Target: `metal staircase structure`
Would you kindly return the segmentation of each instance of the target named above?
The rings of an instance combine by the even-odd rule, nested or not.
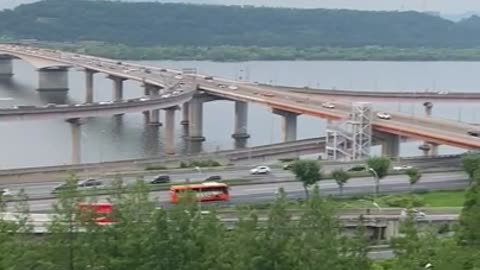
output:
[[[371,104],[364,102],[354,102],[352,108],[352,112],[348,118],[334,123],[330,123],[327,125],[326,144],[326,155],[327,159],[336,160],[361,160],[369,157],[372,143],[372,127],[371,122],[373,113]]]

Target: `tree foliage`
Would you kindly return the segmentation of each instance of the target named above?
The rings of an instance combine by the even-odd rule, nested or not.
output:
[[[462,158],[461,164],[463,169],[468,175],[471,181],[473,181],[475,172],[480,169],[480,154],[478,153],[469,153]]]
[[[357,47],[370,46],[419,47],[475,47],[479,44],[480,38],[477,34],[479,20],[457,23],[424,13],[414,12],[389,12],[342,10],[274,8],[243,6],[194,5],[150,2],[133,3],[117,1],[55,0],[45,0],[30,4],[22,5],[14,9],[0,12],[0,30],[1,36],[15,38],[32,38],[40,40],[72,42],[85,41],[103,41],[115,44],[119,44],[150,46],[155,45],[210,46],[227,45],[273,47]]]
[[[343,188],[344,186],[350,178],[351,177],[349,173],[343,169],[341,168],[337,169],[335,169],[331,174],[332,177],[336,182],[339,187],[340,195],[343,195]]]
[[[411,187],[417,183],[421,178],[422,177],[422,173],[416,168],[411,168],[406,171],[406,174],[409,178],[409,182]]]
[[[381,179],[385,178],[388,174],[390,167],[391,162],[389,158],[385,157],[373,157],[368,159],[367,164],[369,168],[374,170],[379,179]]]
[[[308,197],[308,188],[318,182],[322,177],[321,166],[317,161],[311,160],[296,160],[292,165],[291,171],[293,172],[297,180],[301,182],[304,188],[306,196]]]

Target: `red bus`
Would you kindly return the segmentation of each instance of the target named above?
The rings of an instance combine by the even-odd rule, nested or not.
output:
[[[181,194],[184,192],[189,191],[193,192],[197,200],[201,202],[212,201],[229,201],[229,186],[223,183],[209,182],[205,183],[186,185],[179,185],[171,186],[170,191],[170,202],[174,203],[178,202],[180,193]]]
[[[111,223],[115,221],[109,216],[112,214],[113,209],[111,204],[109,203],[79,203],[77,206],[79,210],[79,214],[82,215],[82,214],[87,215],[92,215],[95,220],[95,223],[99,225],[105,225]]]

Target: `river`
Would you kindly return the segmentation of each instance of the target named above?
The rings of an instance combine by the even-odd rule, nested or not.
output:
[[[220,63],[204,61],[143,61],[143,63],[173,68],[197,68],[198,72],[215,76],[283,85],[363,90],[420,91],[427,89],[434,91],[478,91],[480,84],[480,76],[476,73],[480,68],[480,63],[472,62],[374,62],[308,61],[259,61],[236,63]],[[162,127],[145,126],[142,113],[124,115],[120,120],[113,117],[106,117],[90,119],[82,127],[82,162],[88,162],[136,158],[163,155],[162,139],[164,132]],[[22,167],[65,164],[70,163],[70,128],[64,121],[56,120],[0,123],[0,169]],[[44,93],[36,91],[37,73],[29,64],[15,59],[14,64],[15,76],[9,81],[0,81],[0,98],[11,97],[13,101],[0,101],[0,106],[27,105],[41,105],[54,102],[59,103],[81,103],[84,99],[84,73],[73,68],[69,73],[70,91],[63,93]],[[207,151],[233,148],[233,142],[231,135],[233,128],[233,103],[226,101],[216,101],[204,104],[204,135],[207,139],[203,148]],[[269,112],[268,108],[252,104],[249,108],[249,119],[248,128],[251,135],[248,144],[252,146],[280,142],[280,117]],[[475,123],[480,123],[479,104],[444,103],[434,105],[433,116]],[[307,138],[323,136],[326,124],[324,120],[306,116],[300,116],[298,124],[298,138]],[[112,96],[112,82],[101,74],[95,74],[95,101],[109,100]],[[414,114],[424,114],[422,104],[392,103],[388,104],[375,104],[377,108]],[[124,96],[130,98],[141,96],[144,92],[139,82],[125,81]],[[401,153],[404,157],[420,154],[418,148],[419,142],[402,143]],[[177,113],[177,151],[185,150],[180,123],[181,114]],[[461,150],[441,145],[440,154],[461,153]],[[378,153],[380,148],[376,147],[372,153]]]

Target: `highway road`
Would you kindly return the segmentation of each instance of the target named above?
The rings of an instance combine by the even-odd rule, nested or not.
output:
[[[235,186],[231,186],[231,200],[227,204],[255,203],[268,202],[274,198],[279,188],[283,188],[287,194],[289,199],[300,199],[304,197],[304,191],[302,185],[298,182],[280,182],[276,183],[254,184]],[[468,182],[466,174],[458,172],[450,173],[438,173],[424,174],[421,180],[415,187],[418,189],[443,190],[461,189],[467,186]],[[50,193],[52,186],[41,185],[36,186],[29,185],[26,189],[31,196],[30,205],[32,212],[41,213],[45,213],[52,209],[52,205],[56,199],[34,199]],[[353,178],[345,185],[344,190],[345,195],[360,195],[371,194],[374,190],[374,182],[372,177]],[[407,176],[403,175],[396,175],[387,177],[381,181],[381,192],[390,193],[405,192],[410,190]],[[320,188],[323,195],[338,195],[338,186],[333,180],[320,181]],[[151,197],[157,199],[160,205],[168,206],[168,191],[151,192]],[[107,196],[98,196],[99,201],[105,200]],[[9,206],[11,211],[14,211],[13,204]],[[282,179],[277,175],[276,179]],[[291,176],[282,178],[290,178],[294,178]],[[266,182],[269,180],[264,178]]]
[[[271,182],[280,181],[285,181],[293,179],[292,172],[276,167],[272,167],[272,173],[266,176],[254,176],[250,175],[249,170],[257,165],[271,165],[267,164],[244,165],[218,169],[212,168],[211,169],[201,168],[197,171],[192,169],[187,171],[181,170],[174,170],[162,173],[156,172],[144,171],[143,179],[148,182],[152,180],[157,175],[169,175],[171,179],[172,183],[184,183],[187,179],[193,182],[202,181],[211,176],[219,176],[223,179],[228,180],[236,179],[253,180],[262,180]],[[2,188],[7,188],[16,193],[22,188],[33,198],[44,197],[50,194],[55,187],[63,183],[63,181],[54,180],[52,181],[45,181],[42,179],[37,182],[33,181],[23,182],[25,183],[5,180],[2,182],[10,184],[3,184]],[[417,168],[425,172],[429,170],[447,169],[458,170],[459,166],[458,159],[454,158],[450,159],[414,159],[410,160],[406,159],[398,162],[393,162],[393,166],[398,165],[409,165]],[[362,163],[354,163],[350,164],[340,163],[327,164],[322,164],[322,170],[326,175],[335,169],[340,168],[347,169]],[[117,176],[126,184],[134,183],[138,177],[130,176]],[[117,177],[109,176],[103,177],[95,177],[108,186]],[[84,177],[83,179],[90,177]]]

